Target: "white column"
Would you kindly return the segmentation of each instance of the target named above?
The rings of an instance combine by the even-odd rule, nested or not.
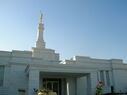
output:
[[[90,74],[88,74],[87,77],[87,84],[86,82],[87,88],[87,93],[85,94],[90,95],[91,95],[91,83]]]
[[[32,89],[36,88],[34,89],[39,89],[39,71],[37,70],[32,70],[30,71],[29,72],[29,78],[28,83],[29,81],[28,86],[28,95],[34,95],[34,90]]]
[[[76,95],[76,79],[74,78],[67,78],[67,95]]]
[[[70,91],[68,90],[70,90],[69,83],[69,79],[66,79],[66,83],[67,89],[67,95],[70,95]]]
[[[77,95],[88,95],[87,92],[87,77],[85,76],[81,77],[78,77],[77,80]]]
[[[109,76],[110,86],[113,86],[113,82],[112,71],[109,71]]]
[[[98,81],[101,81],[100,76],[100,71],[97,72],[98,76]]]
[[[40,86],[38,87],[41,89],[43,89],[43,77],[41,73],[39,81]]]
[[[4,79],[3,83],[4,81],[3,85],[4,87],[8,86],[10,81],[9,82],[10,79],[8,75],[9,73],[10,75],[10,69],[9,71],[10,68],[8,64],[6,67],[5,65],[4,72]]]
[[[105,85],[103,86],[107,86],[107,82],[106,75],[106,71],[103,71],[104,77],[104,83]]]
[[[89,77],[91,82],[90,83],[91,88],[90,95],[95,95],[95,92],[98,81],[97,78],[97,72],[91,72]]]

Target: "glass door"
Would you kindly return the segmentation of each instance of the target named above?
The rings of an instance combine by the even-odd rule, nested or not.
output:
[[[57,93],[57,95],[60,95],[61,89],[60,90],[61,86],[60,88],[61,84],[60,86],[61,82],[61,80],[60,79],[52,78],[44,78],[43,81],[43,88],[45,88],[51,90],[52,90],[52,91]]]

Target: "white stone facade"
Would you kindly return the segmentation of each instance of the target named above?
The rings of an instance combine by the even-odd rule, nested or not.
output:
[[[102,81],[103,83],[103,93],[110,93],[111,91],[111,86],[113,86],[115,92],[127,92],[127,64],[123,63],[124,62],[120,59],[111,59],[107,60],[103,59],[96,59],[88,57],[82,56],[75,56],[73,57],[69,60],[60,61],[59,58],[59,54],[54,51],[55,50],[45,48],[45,43],[43,39],[43,35],[44,25],[40,21],[39,28],[39,33],[35,48],[34,46],[31,51],[20,51],[14,50],[10,52],[8,51],[0,51],[0,66],[5,68],[4,69],[4,74],[3,79],[3,83],[0,87],[0,95],[35,95],[34,89],[40,89],[51,86],[53,90],[57,92],[58,95],[95,95],[95,90],[98,81]]]

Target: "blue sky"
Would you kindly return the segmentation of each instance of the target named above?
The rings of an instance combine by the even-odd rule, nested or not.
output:
[[[44,39],[46,43],[47,48],[55,49],[60,55],[60,59],[69,59],[73,56],[77,55],[82,56],[89,56],[94,58],[107,59],[115,58],[122,59],[127,63],[127,6],[127,0],[0,0],[0,50],[10,51],[13,50],[30,50],[34,45],[37,38],[37,28],[39,21],[40,9],[44,14],[44,19],[43,23],[45,24]]]

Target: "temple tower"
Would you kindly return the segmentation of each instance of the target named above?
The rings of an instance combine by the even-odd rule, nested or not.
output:
[[[40,22],[38,27],[38,31],[37,34],[38,32],[37,39],[35,47],[32,47],[32,57],[36,58],[40,58],[42,60],[49,60],[52,61],[50,60],[54,61],[58,61],[59,59],[59,54],[54,52],[56,51],[55,50],[46,48],[45,46],[44,37],[43,39],[44,28],[44,24],[42,23],[43,19],[43,15],[41,12],[40,18]]]
[[[36,48],[45,48],[45,43],[43,38],[44,28],[44,24],[42,24],[43,16],[43,14],[41,12],[40,18],[40,22],[38,28],[38,35],[36,43]]]

